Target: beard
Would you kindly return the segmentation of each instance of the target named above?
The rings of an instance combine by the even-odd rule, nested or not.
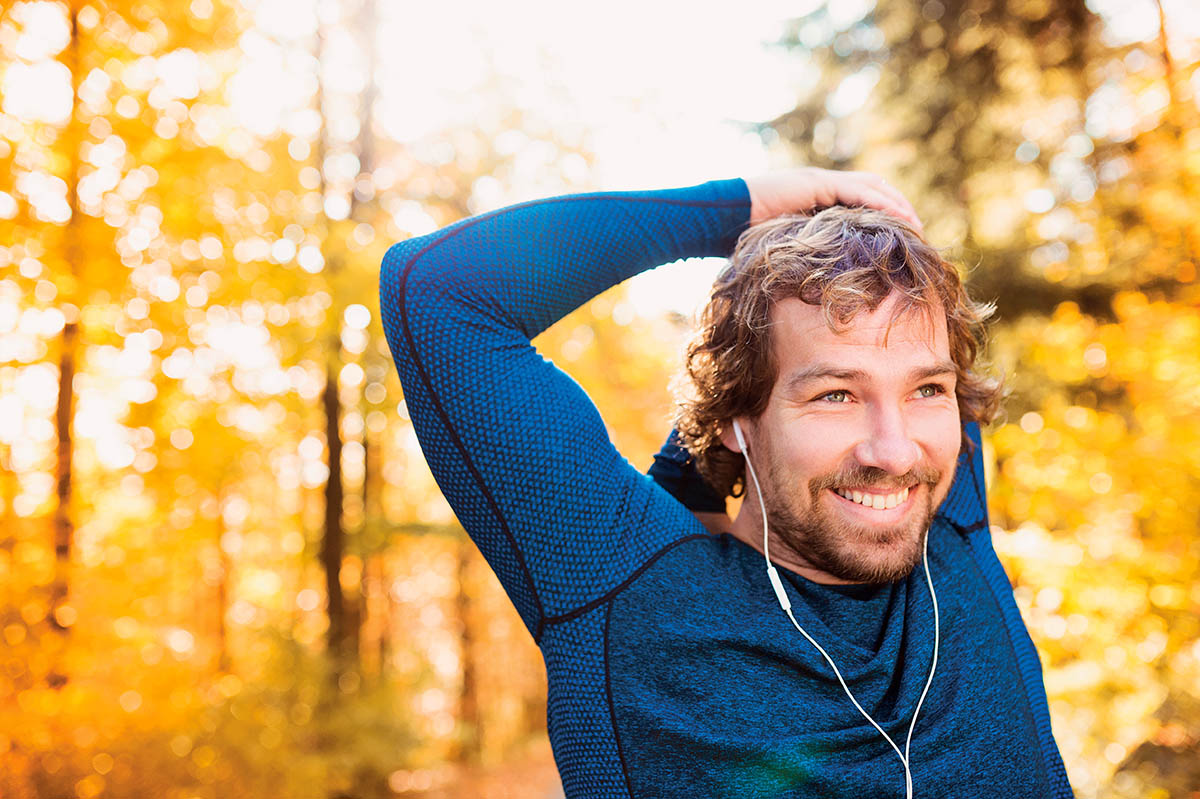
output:
[[[828,574],[848,582],[878,584],[906,579],[922,558],[929,527],[935,511],[934,491],[943,473],[931,467],[919,467],[899,477],[878,468],[852,464],[836,473],[813,478],[806,486],[810,501],[808,510],[800,509],[783,470],[772,457],[768,470],[769,494],[764,497],[771,537],[801,556],[813,566]],[[922,497],[913,498],[922,504],[911,511],[908,518],[892,526],[858,524],[828,510],[822,503],[824,491],[838,487],[870,485],[884,491],[926,487]]]

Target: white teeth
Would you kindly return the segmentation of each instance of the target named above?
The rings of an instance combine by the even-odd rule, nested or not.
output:
[[[885,495],[865,493],[855,490],[836,489],[837,493],[844,498],[867,507],[879,510],[894,508],[908,500],[909,488],[905,488],[898,492]]]

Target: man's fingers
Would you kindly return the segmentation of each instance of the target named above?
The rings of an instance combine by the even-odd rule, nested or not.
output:
[[[919,231],[923,229],[916,212],[903,194],[880,176],[870,172],[844,172],[807,167],[747,180],[752,202],[751,223],[757,223],[785,213],[811,213],[815,208],[836,205],[872,207],[886,212],[906,221]]]
[[[838,172],[830,170],[821,170],[825,190],[819,193],[826,199],[821,204],[863,205],[881,210],[905,220],[915,227],[918,231],[922,231],[923,227],[915,210],[903,194],[878,174],[860,171],[848,172]]]
[[[881,194],[885,199],[882,205],[875,202],[864,203],[893,214],[913,224],[919,232],[924,229],[915,210],[904,194],[889,183],[881,176],[874,173],[864,172],[855,172],[855,176],[862,180],[866,187],[865,193],[877,199]]]
[[[915,211],[904,194],[898,189],[881,176],[875,175],[877,188],[887,194],[900,206],[906,208],[915,215]]]
[[[914,210],[904,197],[895,189],[881,184],[881,180],[872,175],[871,178],[862,178],[852,181],[834,184],[833,200],[830,204],[855,205],[871,207],[889,213],[910,223],[919,231],[924,230]]]
[[[901,216],[915,225],[918,231],[924,229],[916,212],[916,211],[907,198],[901,191],[885,181],[883,181],[880,189],[892,199],[895,204],[897,209],[901,211]]]

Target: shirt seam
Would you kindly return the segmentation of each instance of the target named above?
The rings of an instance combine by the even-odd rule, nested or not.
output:
[[[618,594],[627,588],[634,582],[659,559],[675,547],[694,540],[711,538],[708,534],[700,533],[686,536],[669,543],[655,552],[640,566],[624,580],[601,596],[584,604],[570,611],[545,619],[543,627],[568,622],[579,617],[616,598]]]
[[[627,794],[632,799],[633,795],[631,784],[631,777],[624,753],[619,730],[617,725],[615,707],[612,688],[609,649],[609,630],[612,608],[612,603],[609,601],[605,613],[603,653],[605,677],[605,690],[613,736],[617,751],[619,763]]]

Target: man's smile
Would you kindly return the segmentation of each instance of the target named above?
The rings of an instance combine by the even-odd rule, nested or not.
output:
[[[864,489],[860,490],[840,488],[835,490],[840,496],[853,502],[877,510],[891,509],[905,502],[909,495],[910,489],[906,487],[900,490],[885,493]]]
[[[908,517],[921,494],[922,482],[912,486],[888,491],[880,489],[872,490],[837,488],[827,490],[837,507],[844,513],[862,522],[873,525],[880,524],[887,525],[897,523]]]

